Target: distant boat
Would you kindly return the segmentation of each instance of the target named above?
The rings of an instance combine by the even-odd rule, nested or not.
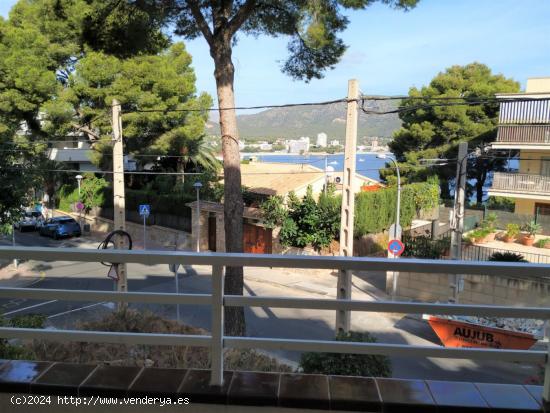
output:
[[[333,161],[328,164],[332,165],[336,165],[339,163],[337,161]]]
[[[363,162],[366,160],[363,158],[359,158],[358,162],[359,160],[359,162]]]

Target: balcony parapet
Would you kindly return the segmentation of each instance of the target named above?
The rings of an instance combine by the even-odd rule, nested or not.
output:
[[[496,172],[494,175],[491,190],[496,191],[525,194],[529,194],[550,196],[550,177],[540,175],[516,173],[506,173]]]

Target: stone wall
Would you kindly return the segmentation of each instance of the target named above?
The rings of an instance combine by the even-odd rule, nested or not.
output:
[[[459,302],[467,304],[508,305],[531,306],[540,306],[545,307],[550,306],[550,278],[537,277],[533,278],[519,276],[513,277],[478,275],[464,275],[464,288],[460,293]],[[400,272],[398,278],[397,296],[403,299],[409,299],[430,302],[447,302],[451,293],[449,286],[449,274],[428,274],[405,272]],[[392,273],[388,271],[387,282],[387,292],[391,295]]]
[[[157,247],[161,246],[167,248],[173,248],[177,245],[177,249],[182,250],[188,250],[191,246],[191,236],[189,233],[169,228],[152,225],[147,227],[147,241],[148,245]],[[83,215],[82,220],[83,224],[90,224],[92,232],[101,232],[108,233],[114,230],[114,222],[108,219],[91,215]],[[133,241],[143,245],[143,225],[126,221],[126,231],[132,236]],[[71,216],[79,222],[79,215],[75,213],[68,213],[61,211],[56,211],[57,215],[62,214]]]

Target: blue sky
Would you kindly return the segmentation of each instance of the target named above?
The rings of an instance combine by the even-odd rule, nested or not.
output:
[[[452,64],[465,64],[475,61],[487,64],[493,71],[518,80],[523,86],[528,77],[550,75],[550,0],[421,0],[417,8],[409,12],[396,11],[380,4],[376,4],[364,11],[349,12],[350,23],[343,37],[349,48],[342,60],[334,70],[327,72],[325,78],[307,83],[292,80],[278,70],[286,57],[286,38],[241,38],[233,53],[236,72],[235,90],[238,106],[325,100],[345,97],[348,78],[359,79],[361,91],[368,94],[405,94],[411,86],[421,86],[428,83],[433,76]],[[213,77],[213,64],[204,40],[198,39],[185,43],[192,56],[197,76],[197,88],[215,95],[215,85]],[[0,14],[5,16],[16,0],[0,0]]]

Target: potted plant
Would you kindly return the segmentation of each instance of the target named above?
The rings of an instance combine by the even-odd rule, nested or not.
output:
[[[481,228],[486,232],[485,239],[484,237],[485,242],[490,242],[495,240],[496,235],[495,228],[496,230],[497,220],[498,218],[496,213],[489,213],[484,219],[481,224]]]
[[[505,233],[503,238],[504,242],[509,243],[511,243],[515,241],[520,232],[520,227],[518,224],[510,223],[506,225],[506,233]]]
[[[550,238],[541,238],[535,243],[534,244],[535,247],[541,248],[545,248],[550,249]]]
[[[526,233],[522,239],[522,243],[527,246],[532,246],[535,240],[535,236],[541,229],[541,225],[535,222],[536,221],[531,221],[524,224],[523,229]]]

